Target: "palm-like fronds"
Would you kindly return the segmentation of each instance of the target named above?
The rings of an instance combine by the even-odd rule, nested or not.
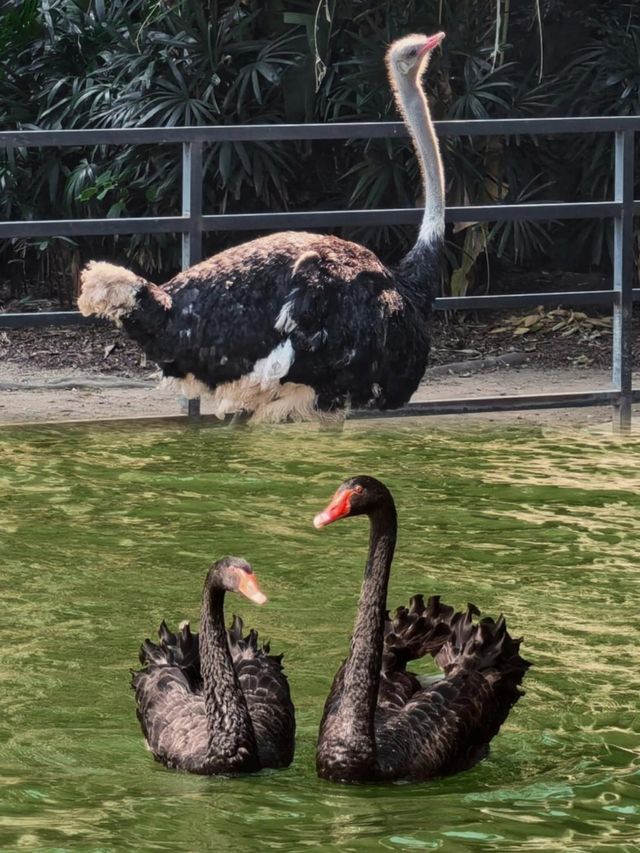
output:
[[[396,119],[382,60],[387,43],[406,32],[446,30],[445,49],[434,56],[426,84],[436,117],[465,119],[554,114],[637,114],[640,110],[640,23],[635,6],[615,0],[585,0],[580,7],[582,24],[593,38],[570,56],[552,37],[572,15],[576,0],[531,0],[519,5],[496,0],[440,0],[436,2],[376,0],[136,0],[6,0],[0,12],[0,128],[64,128],[366,120]],[[204,202],[206,212],[340,207],[367,208],[418,204],[419,173],[409,141],[357,140],[309,144],[224,143],[204,147]],[[176,214],[180,208],[181,164],[179,146],[97,146],[93,148],[0,151],[0,215],[9,219],[157,215]],[[449,201],[456,204],[569,195],[587,199],[612,197],[612,148],[609,136],[549,140],[499,137],[445,141]],[[527,264],[547,250],[549,239],[570,235],[566,250],[576,251],[581,235],[593,263],[602,262],[608,246],[607,223],[586,224],[521,223],[480,229],[473,236],[450,228],[447,238],[452,269],[467,269],[471,258],[493,253]],[[151,274],[161,265],[169,272],[177,267],[179,240],[163,235],[119,238],[118,248]],[[391,261],[414,240],[414,228],[352,228],[345,235],[364,241]],[[3,261],[15,260],[38,276],[45,252],[68,260],[69,246],[47,240],[0,245]],[[224,247],[227,235],[208,235],[211,250]],[[540,21],[545,62],[541,81],[539,46]],[[92,253],[114,246],[107,240],[93,242]]]

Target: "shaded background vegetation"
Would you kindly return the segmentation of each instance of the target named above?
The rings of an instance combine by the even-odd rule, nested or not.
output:
[[[406,32],[446,30],[444,49],[435,56],[426,82],[436,118],[466,119],[521,116],[638,114],[640,110],[640,9],[634,0],[386,0],[20,0],[0,4],[0,129],[116,127],[396,119],[381,60],[387,43]],[[417,205],[418,170],[408,142],[379,140],[329,143],[223,143],[205,148],[205,213]],[[180,213],[181,162],[179,146],[96,147],[0,151],[0,217],[7,219],[166,215]],[[490,137],[446,141],[448,200],[453,204],[550,199],[593,200],[611,197],[613,190],[611,135],[539,139]],[[607,268],[612,225],[596,222],[472,224],[448,230],[446,290],[455,294],[504,283],[506,269],[544,265],[570,269]],[[0,277],[5,305],[44,294],[66,303],[72,299],[79,266],[92,255],[117,258],[157,280],[166,280],[179,266],[179,240],[171,235],[140,235],[118,238],[13,240],[0,243]],[[341,234],[365,242],[391,262],[415,239],[414,227],[342,229]],[[237,233],[206,235],[207,253],[239,240]]]

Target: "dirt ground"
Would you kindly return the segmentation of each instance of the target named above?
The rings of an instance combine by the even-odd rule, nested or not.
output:
[[[516,313],[450,320],[439,315],[434,319],[429,371],[413,398],[414,402],[461,397],[607,389],[610,385],[611,319],[597,312],[533,309]],[[156,365],[147,363],[139,348],[112,326],[89,326],[77,328],[22,329],[0,331],[0,424],[60,421],[180,416],[181,410],[179,389],[161,382]],[[562,426],[566,424],[604,424],[611,421],[611,407],[464,415],[465,419],[523,422]],[[640,317],[634,317],[634,364],[640,366]],[[438,420],[460,421],[460,416],[438,416]],[[208,414],[207,401],[202,400],[202,413]]]
[[[180,400],[178,391],[159,382],[159,377],[147,370],[145,376],[107,375],[74,368],[65,370],[39,367],[16,363],[5,363],[0,370],[0,424],[101,420],[140,417],[172,417],[180,414]],[[550,370],[524,364],[474,370],[465,369],[454,375],[436,370],[436,375],[428,375],[414,396],[413,401],[436,400],[470,396],[515,394],[603,389],[610,386],[610,371],[600,368],[564,367]],[[478,414],[464,416],[465,421],[525,423],[561,427],[572,425],[595,426],[611,423],[611,407],[590,408]],[[438,416],[431,419],[439,422],[460,422],[461,416]],[[202,412],[207,414],[207,402],[203,399]]]

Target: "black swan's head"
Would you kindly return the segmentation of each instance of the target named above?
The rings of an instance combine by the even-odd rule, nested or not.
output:
[[[340,485],[327,507],[315,516],[313,523],[316,528],[321,528],[341,518],[365,514],[369,516],[384,508],[393,508],[394,504],[391,494],[385,485],[374,477],[363,475],[347,479]]]
[[[242,558],[228,556],[219,560],[210,567],[206,583],[206,587],[221,589],[242,594],[252,602],[260,605],[265,603],[267,599],[260,589],[257,579],[250,564]]]
[[[418,34],[409,35],[392,43],[387,51],[386,58],[387,65],[392,84],[396,81],[409,80],[413,82],[420,78],[426,69],[432,52],[442,41],[446,35],[442,32],[429,36]]]

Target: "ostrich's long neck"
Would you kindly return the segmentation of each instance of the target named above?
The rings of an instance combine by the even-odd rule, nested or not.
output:
[[[381,507],[377,513],[371,516],[371,528],[369,552],[349,655],[345,665],[343,693],[339,713],[345,729],[358,747],[358,758],[364,762],[373,761],[375,756],[374,716],[377,702],[381,668],[388,579],[396,541],[397,523],[395,507],[391,501]]]
[[[438,141],[435,134],[426,97],[419,83],[392,75],[392,86],[397,105],[404,118],[412,138],[421,169],[425,202],[424,214],[416,244],[402,260],[398,272],[417,297],[430,302],[430,281],[437,272],[440,252],[444,235],[444,176]]]
[[[203,595],[200,636],[200,658],[206,714],[209,736],[207,759],[214,770],[241,770],[246,765],[251,765],[258,759],[254,732],[244,696],[236,675],[231,656],[224,621],[223,605],[225,593],[224,589],[207,585]]]

